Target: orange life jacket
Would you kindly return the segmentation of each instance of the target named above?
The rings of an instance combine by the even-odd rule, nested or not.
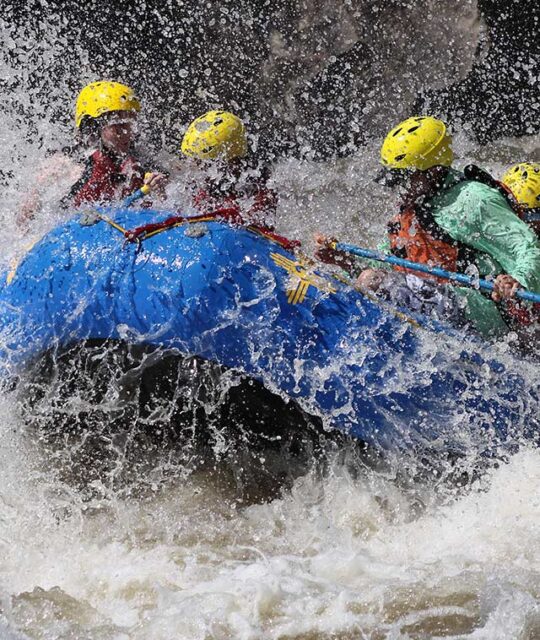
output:
[[[397,256],[411,261],[435,267],[439,267],[449,271],[457,271],[459,250],[456,243],[448,242],[445,238],[437,237],[423,227],[413,209],[406,209],[393,218],[388,225],[388,232],[392,253]],[[408,270],[402,267],[396,267],[403,272]]]

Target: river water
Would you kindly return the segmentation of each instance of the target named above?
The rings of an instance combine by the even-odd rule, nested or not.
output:
[[[540,451],[526,447],[464,488],[447,481],[404,478],[398,461],[376,468],[345,464],[342,457],[332,458],[324,470],[314,468],[283,487],[239,487],[230,467],[177,475],[166,483],[152,483],[143,490],[110,491],[103,486],[90,501],[57,474],[57,468],[25,430],[13,392],[5,391],[0,400],[0,638],[8,640],[23,638],[77,640],[259,639],[336,640],[363,638],[372,640],[445,638],[534,640],[540,636]],[[375,140],[353,158],[324,164],[288,160],[275,166],[275,183],[281,194],[278,227],[284,234],[309,240],[314,229],[372,245],[381,234],[393,197],[373,184],[379,141]],[[1,206],[4,233],[0,241],[2,265],[24,250],[29,241],[11,224],[23,193],[30,189],[44,151],[26,139],[4,115],[2,162],[13,174]],[[486,152],[458,135],[459,165],[476,158],[494,171],[538,147],[538,141],[504,141]],[[58,220],[54,202],[64,187],[56,183],[35,232],[39,234]],[[13,157],[13,148],[23,150],[23,159]]]

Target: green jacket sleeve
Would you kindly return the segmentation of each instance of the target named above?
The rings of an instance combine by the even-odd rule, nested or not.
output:
[[[517,279],[525,288],[540,293],[540,244],[535,234],[510,208],[501,194],[486,185],[476,182],[463,182],[449,190],[434,207],[434,216],[439,225],[445,229],[452,237],[489,255],[501,266],[503,271]]]

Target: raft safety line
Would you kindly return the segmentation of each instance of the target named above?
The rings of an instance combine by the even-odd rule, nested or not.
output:
[[[129,230],[124,228],[109,217],[96,210],[93,211],[97,219],[105,222],[121,233],[125,238],[127,242],[140,244],[145,240],[155,236],[164,231],[188,224],[216,221],[219,222],[226,222],[226,215],[237,213],[235,209],[220,209],[213,213],[193,216],[173,216],[159,223],[151,223]],[[290,251],[302,245],[299,240],[290,240],[271,231],[255,225],[247,225],[244,228],[251,232],[277,244],[286,250]]]

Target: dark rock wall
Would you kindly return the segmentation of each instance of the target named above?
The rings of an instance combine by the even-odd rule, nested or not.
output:
[[[73,101],[82,84],[100,77],[118,78],[134,86],[143,99],[151,137],[156,144],[175,149],[185,123],[206,109],[218,106],[234,110],[250,121],[250,129],[261,135],[264,147],[280,153],[288,151],[320,157],[353,152],[368,137],[381,134],[399,118],[428,109],[469,127],[482,142],[504,135],[520,135],[538,131],[540,102],[539,25],[540,3],[536,0],[303,0],[224,0],[217,2],[158,0],[71,3],[39,0],[5,2],[1,19],[3,47],[2,108],[16,114],[29,136],[40,135],[39,119],[56,122],[66,138],[71,135]]]
[[[438,112],[452,120],[469,123],[480,142],[486,142],[502,136],[519,136],[536,133],[540,130],[540,2],[536,0],[478,0],[478,7],[486,26],[485,33],[479,41],[472,69],[463,80],[439,91],[427,90],[418,102],[418,108]]]

